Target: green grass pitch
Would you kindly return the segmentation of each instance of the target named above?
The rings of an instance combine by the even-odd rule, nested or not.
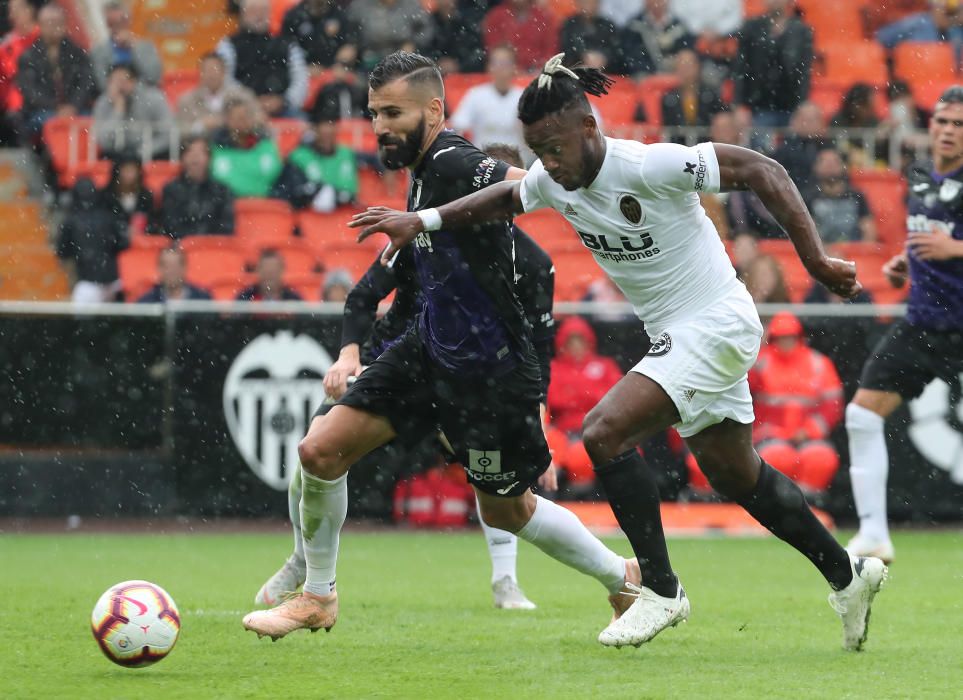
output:
[[[298,633],[275,643],[243,631],[240,622],[263,579],[277,568],[289,551],[289,540],[279,535],[25,535],[0,537],[0,698],[124,699],[181,698],[737,698],[960,698],[963,686],[963,553],[960,533],[903,533],[895,539],[899,558],[875,606],[866,652],[851,655],[840,648],[841,626],[825,600],[829,589],[805,559],[775,540],[671,540],[670,551],[693,604],[690,622],[665,632],[642,649],[606,649],[595,641],[609,616],[603,590],[596,582],[571,572],[522,542],[518,568],[524,590],[539,606],[535,612],[497,611],[491,605],[487,556],[480,534],[348,533],[344,534],[338,574],[342,616],[331,634]],[[124,669],[104,659],[89,632],[89,614],[97,598],[111,583],[141,577],[164,586],[176,600],[182,616],[182,635],[170,657],[148,669]],[[627,552],[624,540],[611,541],[617,551]]]

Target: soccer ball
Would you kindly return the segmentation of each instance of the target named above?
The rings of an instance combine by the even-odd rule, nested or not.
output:
[[[180,617],[174,601],[160,586],[146,581],[134,580],[116,584],[107,590],[97,602],[93,610],[91,620],[92,633],[104,655],[116,664],[128,667],[141,667],[150,665],[164,658],[173,648],[180,632]]]

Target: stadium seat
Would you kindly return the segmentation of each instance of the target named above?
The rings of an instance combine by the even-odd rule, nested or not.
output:
[[[152,193],[155,199],[155,204],[159,204],[162,196],[164,186],[179,175],[181,167],[179,162],[175,161],[159,160],[145,163],[143,168],[145,185]]]
[[[910,85],[915,104],[926,112],[930,114],[939,98],[946,89],[959,83],[960,81],[956,79],[942,81],[930,80],[914,83]]]
[[[294,224],[294,215],[289,204],[281,200],[250,198],[240,198],[235,201],[235,232],[240,244],[249,247],[267,247],[285,244],[292,236]]]
[[[912,85],[936,82],[943,83],[951,82],[956,79],[955,52],[953,44],[940,42],[905,42],[897,45],[893,50],[893,72],[895,77],[903,80]]]
[[[162,76],[160,86],[165,95],[171,109],[176,112],[178,101],[183,95],[197,87],[199,83],[199,71],[196,69],[185,69],[181,70],[166,70]]]
[[[276,249],[281,255],[285,262],[285,275],[302,276],[319,275],[321,267],[318,257],[307,245],[299,241]],[[256,263],[256,258],[260,251],[256,251],[252,263]]]
[[[569,248],[574,244],[581,247],[577,234],[569,223],[555,209],[542,209],[516,217],[515,223],[528,234],[543,248],[547,250],[556,250],[562,248]]]
[[[822,110],[827,119],[831,119],[838,111],[842,104],[844,97],[849,85],[813,75],[808,100],[818,105]],[[876,116],[882,120],[888,116],[888,99],[885,90],[879,87],[873,90],[874,105]]]
[[[640,81],[637,86],[638,100],[641,104],[645,112],[647,125],[661,126],[662,122],[661,107],[662,98],[665,93],[676,88],[679,80],[672,74],[650,76]]]
[[[306,111],[312,107],[317,96],[322,87],[331,81],[334,75],[333,71],[326,69],[309,77],[309,82],[308,89],[303,106]]]
[[[309,245],[315,251],[320,255],[324,254],[325,249],[331,246],[351,246],[356,245],[357,231],[348,227],[348,222],[360,210],[348,207],[344,207],[327,214],[311,211],[300,212],[298,216],[298,228],[302,237]],[[371,237],[358,247],[371,251],[382,248],[387,238],[379,234]]]
[[[823,63],[822,75],[827,79],[848,87],[857,82],[861,82],[876,86],[885,87],[888,81],[885,53],[881,45],[875,42],[865,41],[849,41],[824,45],[820,50]]]
[[[337,139],[338,143],[349,147],[357,152],[366,153],[375,153],[377,149],[377,139],[374,134],[371,122],[366,119],[342,119],[338,124],[338,130]]]
[[[491,81],[486,73],[452,73],[445,76],[444,80],[445,88],[445,101],[449,116],[454,113],[466,92],[473,87]]]
[[[234,236],[230,235],[199,234],[181,238],[179,242],[181,248],[186,252],[197,250],[227,250],[234,251],[238,249],[239,245],[237,240]]]
[[[229,283],[235,283],[243,279],[246,272],[243,255],[239,251],[227,249],[195,248],[187,251],[187,266],[186,277],[190,282],[199,286],[209,286]]]
[[[91,117],[52,117],[43,126],[43,139],[51,158],[55,171],[61,175],[79,164],[96,161],[96,145],[92,135],[93,121]]]
[[[400,173],[391,171],[381,174],[370,168],[362,167],[359,171],[359,190],[358,199],[362,206],[385,206],[405,211],[407,204],[407,178]]]
[[[270,30],[272,34],[279,34],[282,27],[285,14],[301,0],[272,0],[271,7]]]
[[[360,279],[375,260],[378,252],[359,246],[333,246],[325,249],[322,254],[322,266],[326,273],[336,269],[345,269],[355,281]]]
[[[583,298],[589,285],[604,274],[595,262],[592,255],[586,249],[578,250],[556,251],[552,256],[556,271],[555,284],[555,301],[578,301]]]
[[[634,123],[639,103],[638,88],[630,79],[616,79],[615,83],[609,88],[608,94],[601,97],[588,96],[590,100],[600,115],[606,128],[626,125]]]
[[[105,187],[109,182],[113,166],[113,161],[102,159],[100,160],[92,161],[81,163],[67,170],[60,175],[59,180],[62,187],[67,188],[73,187],[78,179],[83,178],[90,178],[99,189]]]
[[[773,256],[778,262],[782,272],[785,285],[791,302],[796,303],[802,302],[814,282],[799,257],[790,241],[775,239],[764,239],[759,242],[759,249],[760,253]]]
[[[817,49],[829,45],[843,42],[858,43],[864,41],[864,24],[860,3],[849,0],[830,2],[823,0],[797,0],[803,13],[803,20],[813,28],[814,42]]]
[[[231,301],[235,300],[238,294],[245,285],[235,282],[230,282],[219,284],[205,286],[211,291],[213,300],[224,301]]]
[[[118,257],[118,265],[121,283],[128,298],[133,300],[140,296],[151,286],[156,283],[157,275],[157,260],[160,252],[160,248],[149,248],[140,247],[124,250]]]
[[[868,204],[876,219],[880,241],[889,247],[901,245],[906,236],[906,209],[905,204],[906,182],[898,172],[882,170],[872,170],[868,171],[852,171],[850,175],[853,186],[865,194]]]
[[[170,246],[173,242],[172,239],[165,235],[153,235],[144,233],[142,230],[131,230],[130,247],[134,248],[160,250]]]
[[[270,126],[282,157],[286,158],[294,149],[298,147],[303,139],[308,127],[306,122],[300,119],[279,119],[270,119]]]

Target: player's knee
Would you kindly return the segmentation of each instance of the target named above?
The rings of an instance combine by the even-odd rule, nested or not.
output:
[[[722,460],[715,459],[707,455],[700,455],[697,461],[709,483],[716,492],[728,498],[737,499],[742,497],[753,490],[758,479],[758,470],[753,470],[744,465]]]
[[[326,480],[333,480],[339,478],[345,471],[342,458],[334,451],[328,448],[325,442],[309,435],[300,441],[298,448],[299,459],[303,468],[316,477]]]
[[[481,503],[481,517],[488,526],[510,532],[516,533],[526,525],[534,513],[534,505],[524,498],[502,499],[495,504],[489,503]]]
[[[613,419],[604,411],[596,407],[589,412],[583,421],[582,438],[584,446],[594,465],[601,465],[613,459],[625,450],[619,448],[623,439]]]

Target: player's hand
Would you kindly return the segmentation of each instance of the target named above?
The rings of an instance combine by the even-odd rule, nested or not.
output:
[[[423,224],[420,217],[415,212],[402,212],[385,207],[369,207],[366,211],[355,215],[349,223],[349,227],[362,229],[357,238],[359,243],[378,232],[384,233],[390,238],[390,243],[382,254],[381,262],[385,265],[389,262],[396,252],[413,241],[423,228]]]
[[[362,367],[357,347],[356,345],[352,351],[347,347],[343,349],[337,361],[330,367],[323,380],[323,386],[326,394],[336,400],[340,399],[346,391],[348,379],[361,373]]]
[[[909,271],[907,255],[904,252],[894,256],[883,265],[882,271],[891,285],[895,288],[900,288],[904,286],[908,278]]]
[[[836,258],[827,257],[810,272],[815,279],[836,295],[846,298],[852,298],[862,291],[862,286],[856,278],[856,266],[854,262]]]
[[[938,261],[947,260],[961,255],[959,242],[944,233],[920,233],[910,233],[907,244],[917,257],[923,260],[931,260]]]
[[[554,464],[550,464],[548,468],[538,478],[537,483],[540,489],[547,491],[558,491],[558,486],[557,471]]]

